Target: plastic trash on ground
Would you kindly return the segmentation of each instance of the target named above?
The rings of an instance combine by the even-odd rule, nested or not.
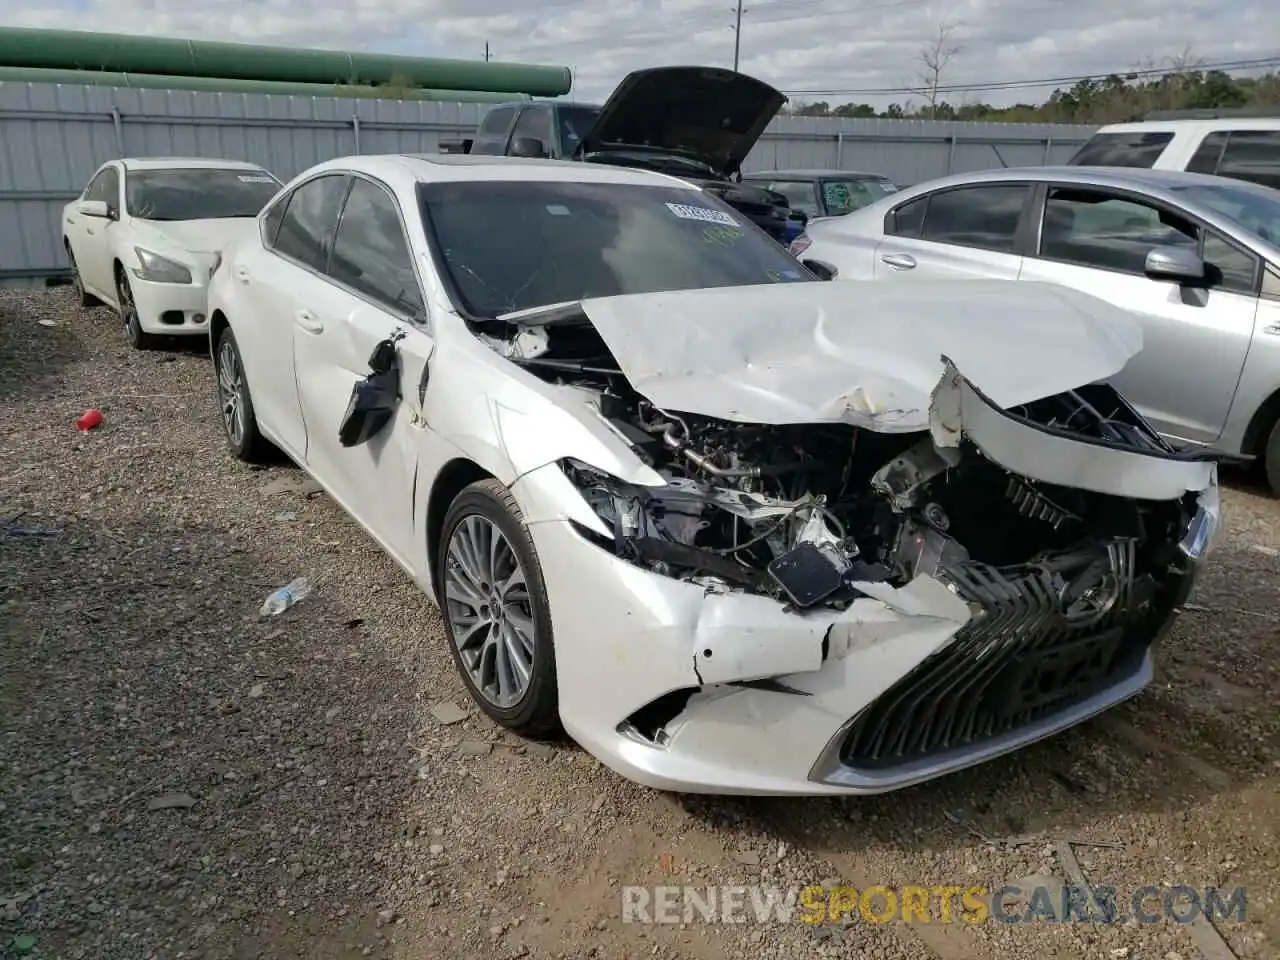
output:
[[[312,585],[307,577],[299,577],[284,586],[277,589],[267,597],[260,611],[260,616],[265,617],[279,615],[307,596],[311,591]]]

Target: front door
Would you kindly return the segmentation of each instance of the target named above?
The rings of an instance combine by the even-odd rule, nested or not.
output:
[[[1138,198],[1097,189],[1055,187],[1048,192],[1037,256],[1026,257],[1021,279],[1056,282],[1098,297],[1137,314],[1143,321],[1143,348],[1111,382],[1167,437],[1211,445],[1222,433],[1253,334],[1258,302],[1256,287],[1257,258],[1222,235],[1169,210]],[[1204,258],[1208,276],[1204,285],[1187,286],[1145,275],[1145,256],[1156,246],[1187,247]]]

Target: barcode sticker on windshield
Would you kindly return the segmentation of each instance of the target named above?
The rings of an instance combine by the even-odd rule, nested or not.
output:
[[[667,202],[666,205],[676,216],[680,218],[737,227],[738,223],[735,219],[724,212],[705,207]]]
[[[277,182],[268,176],[256,175],[239,175],[238,180],[245,183],[264,183],[271,184]]]

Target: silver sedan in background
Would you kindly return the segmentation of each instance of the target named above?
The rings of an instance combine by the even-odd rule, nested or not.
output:
[[[1271,488],[1280,495],[1280,191],[1224,178],[1176,171],[1094,167],[1041,167],[974,172],[918,184],[840,218],[815,222],[791,246],[794,254],[835,267],[839,279],[919,280],[968,277],[1047,281],[1082,290],[1138,314],[1144,322],[1143,348],[1112,381],[1175,444],[1255,457],[1263,462]]]

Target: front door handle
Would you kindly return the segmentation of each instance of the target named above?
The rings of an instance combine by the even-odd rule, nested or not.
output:
[[[244,284],[248,284],[250,280],[250,274],[247,268],[242,265],[237,265],[234,270],[234,274],[238,282]]]
[[[304,331],[311,334],[318,334],[322,332],[324,328],[322,322],[310,311],[306,309],[302,309],[297,312],[296,317],[296,324]]]
[[[86,233],[89,235],[94,235],[95,231],[91,228],[86,228]]]
[[[912,269],[916,267],[916,261],[912,256],[905,254],[887,254],[880,257],[881,261],[886,264],[897,269]]]

